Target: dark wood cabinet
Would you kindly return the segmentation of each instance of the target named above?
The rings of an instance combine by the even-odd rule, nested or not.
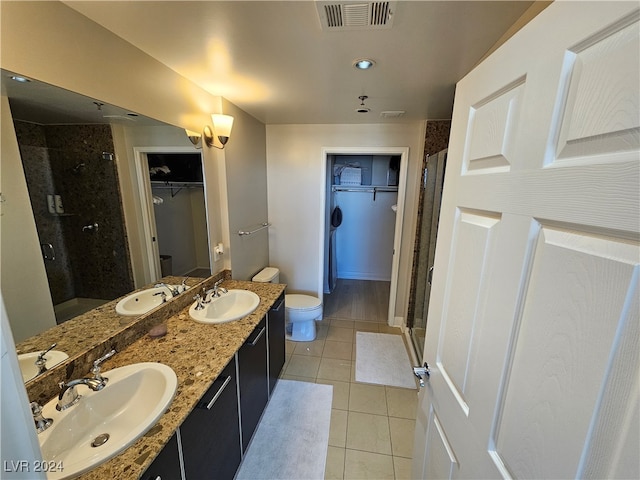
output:
[[[245,451],[257,426],[268,399],[267,352],[266,317],[260,321],[238,352],[239,387],[241,419],[242,445],[243,452]]]
[[[160,453],[142,476],[142,480],[179,480],[183,479],[180,458],[179,428],[171,438]]]
[[[275,386],[285,360],[285,313],[284,294],[282,294],[231,360],[141,478],[145,480],[198,480],[203,479],[230,480],[234,477],[266,406],[271,391]]]
[[[268,359],[269,395],[273,390],[277,381],[285,362],[285,298],[283,293],[268,312],[267,316],[268,354]]]
[[[241,451],[237,388],[236,361],[235,355],[167,444],[142,477],[145,480],[197,480],[201,479],[232,480],[241,461]]]
[[[241,461],[240,429],[239,424],[237,393],[236,366],[234,357],[225,368],[194,409],[180,427],[185,476],[187,480],[196,480],[206,478],[220,480],[228,479],[232,480]]]

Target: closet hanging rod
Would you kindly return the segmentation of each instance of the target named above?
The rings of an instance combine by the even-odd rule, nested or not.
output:
[[[354,186],[333,186],[332,189],[335,193],[337,191],[352,192],[369,192],[373,193],[378,192],[396,192],[398,189],[398,187],[392,186],[387,187],[383,186],[378,186],[374,187],[368,186],[360,186],[362,187]]]
[[[377,200],[376,199],[377,192],[397,192],[399,188],[395,187],[388,187],[380,186],[382,187],[374,186],[376,187],[366,186],[360,186],[362,187],[353,186],[349,187],[333,186],[332,189],[333,192],[339,191],[348,192],[358,192],[373,193],[373,201]]]
[[[268,222],[264,222],[258,227],[252,230],[242,230],[238,231],[238,235],[241,236],[250,235],[270,226],[272,225]]]

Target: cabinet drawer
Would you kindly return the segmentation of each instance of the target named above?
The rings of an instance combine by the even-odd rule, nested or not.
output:
[[[266,316],[260,322],[238,352],[239,381],[240,403],[242,434],[242,449],[245,451],[260,419],[268,399],[268,392],[266,332]]]
[[[235,361],[235,356],[222,372],[181,426],[182,448],[186,480],[196,480],[205,478],[216,479],[233,479],[241,458],[236,376]]]
[[[142,476],[141,480],[182,480],[182,472],[180,460],[179,429],[178,429]]]

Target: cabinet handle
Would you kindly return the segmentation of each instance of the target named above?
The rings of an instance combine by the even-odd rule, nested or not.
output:
[[[270,309],[274,311],[279,311],[283,305],[284,303],[284,297],[279,303],[277,307]]]
[[[207,403],[206,409],[209,410],[211,409],[217,400],[231,380],[233,378],[230,376],[228,376],[221,387],[219,389],[208,404]]]
[[[252,346],[252,347],[256,345],[258,341],[264,333],[266,329],[266,326],[264,326],[257,336],[255,338],[251,343],[247,342],[247,345]]]

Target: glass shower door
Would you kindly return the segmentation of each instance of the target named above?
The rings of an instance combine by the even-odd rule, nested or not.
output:
[[[432,277],[437,233],[447,152],[446,149],[437,154],[427,158],[427,163],[423,175],[423,182],[422,215],[418,225],[417,240],[416,263],[414,269],[414,297],[413,308],[408,309],[410,317],[408,325],[412,342],[417,358],[422,362]]]

